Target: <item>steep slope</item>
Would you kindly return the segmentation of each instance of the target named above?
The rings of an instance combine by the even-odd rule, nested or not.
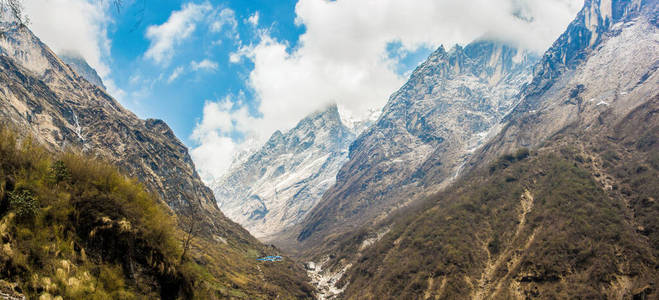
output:
[[[656,95],[657,87],[656,71],[659,67],[656,1],[603,1],[587,1],[581,12],[554,44],[545,54],[534,73],[533,82],[525,88],[523,100],[506,119],[503,131],[478,154],[473,161],[478,162],[484,158],[488,160],[519,147],[536,147],[549,137],[567,128],[576,126],[582,129],[601,123],[603,114],[613,114],[616,121]]]
[[[659,102],[657,69],[659,48],[658,1],[639,1],[595,0],[585,2],[584,7],[565,32],[545,54],[534,73],[534,80],[522,93],[523,100],[505,120],[504,129],[471,158],[467,174],[446,190],[431,198],[426,204],[387,221],[393,229],[378,242],[363,250],[343,281],[346,299],[427,298],[519,299],[540,298],[617,298],[652,299],[657,297],[659,246],[659,208],[657,204],[659,177]]]
[[[325,191],[335,182],[336,173],[347,160],[348,145],[354,140],[355,136],[341,121],[336,104],[322,111],[315,113],[302,120],[292,129],[284,134],[278,131],[274,133],[267,143],[242,163],[233,167],[228,174],[211,185],[221,210],[229,217],[243,226],[258,238],[266,238],[298,223],[317,202]]]
[[[326,192],[323,198],[296,230],[289,232],[288,243],[294,238],[309,248],[323,244],[328,236],[348,231],[377,220],[439,188],[456,174],[471,152],[500,120],[517,102],[516,96],[523,85],[531,79],[531,67],[536,60],[533,56],[501,43],[489,41],[476,41],[463,48],[457,45],[447,53],[442,46],[413,72],[409,80],[399,91],[392,95],[377,123],[364,132],[350,147],[350,159],[339,171],[336,184]]]
[[[193,286],[195,269],[177,263],[182,252],[176,236],[175,220],[163,203],[147,193],[138,182],[119,173],[114,167],[90,157],[68,153],[54,155],[28,138],[20,139],[7,128],[0,127],[0,235],[3,251],[0,251],[0,299],[24,299],[22,294],[30,299],[52,299],[57,296],[69,299],[83,299],[190,298],[197,294]],[[124,269],[131,277],[123,276]]]
[[[651,299],[656,296],[658,252],[656,225],[659,220],[656,186],[659,173],[656,154],[659,148],[651,147],[649,152],[626,154],[625,147],[607,152],[627,161],[610,163],[601,152],[593,152],[571,147],[579,143],[573,140],[562,147],[540,149],[529,157],[513,155],[503,157],[494,171],[480,170],[433,198],[422,211],[408,212],[414,217],[398,219],[396,226],[375,245],[365,250],[345,277],[345,299],[534,299],[605,299]],[[616,169],[625,170],[621,177],[606,174]],[[611,164],[611,168],[601,169],[601,164]],[[659,129],[654,122],[653,131]],[[648,132],[630,131],[634,134]],[[646,111],[639,116],[648,116]]]
[[[81,76],[86,80],[91,83],[105,90],[106,88],[96,70],[91,67],[84,58],[77,54],[69,53],[59,54],[59,58],[65,63],[71,67],[75,72]]]
[[[192,213],[202,229],[201,237],[194,242],[193,249],[197,261],[209,266],[214,280],[218,280],[220,288],[242,293],[244,298],[263,297],[268,294],[280,294],[283,298],[310,294],[301,268],[285,261],[283,268],[261,268],[252,261],[259,255],[270,254],[276,250],[263,246],[244,229],[224,216],[220,211],[210,189],[205,186],[197,174],[186,148],[175,136],[169,127],[161,120],[141,120],[132,113],[126,110],[103,90],[85,80],[64,63],[46,46],[26,28],[14,24],[2,23],[0,41],[0,118],[22,130],[24,135],[34,136],[39,142],[55,152],[68,148],[80,148],[99,156],[119,166],[123,172],[140,180],[146,188],[155,194],[180,216],[185,217]]]

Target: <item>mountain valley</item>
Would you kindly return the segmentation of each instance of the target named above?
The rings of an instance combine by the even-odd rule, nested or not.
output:
[[[22,22],[0,21],[0,299],[579,299],[657,299],[659,289],[659,0],[585,0],[582,8],[542,56],[511,40],[486,34],[464,45],[440,46],[413,70],[380,110],[362,120],[346,120],[340,100],[316,110],[290,128],[270,131],[264,145],[236,154],[228,171],[209,182],[202,182],[200,162],[163,119],[141,119],[110,95],[102,78],[79,53],[63,51],[56,54]],[[223,139],[246,140],[235,119],[217,120],[229,129]],[[202,67],[187,61],[183,72]],[[258,24],[258,12],[243,23]],[[206,71],[218,70],[209,60]]]

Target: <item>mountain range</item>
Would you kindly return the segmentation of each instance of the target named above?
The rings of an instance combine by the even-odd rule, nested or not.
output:
[[[0,297],[84,297],[107,292],[110,298],[353,299],[652,299],[658,296],[659,260],[659,75],[659,0],[585,0],[583,8],[561,36],[540,56],[503,40],[480,38],[464,46],[440,47],[413,71],[404,85],[390,97],[378,117],[355,125],[344,122],[336,104],[313,113],[285,132],[277,131],[261,147],[238,156],[227,173],[206,187],[200,178],[186,148],[163,120],[140,119],[108,95],[99,74],[77,55],[56,55],[22,24],[3,22],[0,26],[0,212]],[[283,255],[274,263],[257,262],[257,257]]]
[[[524,84],[530,80],[532,66],[537,59],[529,54],[499,42],[491,41],[476,41],[464,47],[456,46],[447,52],[442,46],[412,73],[407,83],[390,98],[377,122],[357,138],[350,148],[350,159],[338,173],[337,182],[303,222],[296,238],[298,242],[325,243],[326,236],[346,228],[357,228],[371,221],[381,218],[442,186],[442,182],[454,178],[472,151],[488,136],[489,132],[517,102],[517,95]]]
[[[413,72],[407,83],[391,96],[379,119],[356,138],[349,148],[349,158],[336,174],[336,181],[298,224],[267,238],[277,245],[303,259],[316,261],[307,265],[323,297],[368,298],[426,298],[468,295],[472,298],[513,297],[614,297],[652,294],[657,245],[653,234],[656,220],[656,191],[641,186],[657,174],[652,151],[656,151],[657,58],[657,5],[655,1],[586,1],[583,8],[566,30],[541,57],[496,40],[478,40],[464,47],[439,48]],[[627,241],[610,241],[615,247],[637,253],[616,260],[620,266],[637,263],[635,269],[623,268],[594,272],[609,257],[601,241],[607,234],[626,235]],[[544,252],[537,249],[568,246],[555,242],[559,240],[592,246],[586,262],[579,265],[569,254]],[[613,218],[617,228],[608,232],[579,232],[559,224],[608,224]],[[449,250],[461,246],[460,251],[451,253],[455,263],[434,256]],[[564,175],[584,184],[576,188],[557,178]],[[553,185],[554,189],[572,191],[577,195],[558,194],[546,188]],[[608,173],[641,168],[639,174]],[[606,276],[606,283],[595,283],[595,276]],[[457,254],[473,257],[463,264]],[[593,201],[603,202],[595,209],[586,204]],[[552,255],[562,255],[566,261],[556,262]],[[575,282],[557,288],[556,281]],[[465,219],[481,227],[465,226]],[[574,162],[575,169],[561,169]],[[502,186],[515,193],[501,193]],[[555,174],[551,179],[537,174]],[[462,216],[452,223],[452,214]],[[545,229],[557,226],[561,231]],[[549,266],[549,261],[563,267]]]
[[[649,299],[656,296],[657,236],[658,208],[654,199],[659,195],[656,189],[659,122],[657,116],[659,102],[657,74],[658,6],[656,1],[596,1],[587,1],[576,18],[534,67],[530,83],[522,86],[510,112],[503,116],[495,133],[471,154],[457,179],[436,193],[371,224],[333,237],[311,255],[324,262],[325,276],[340,274],[332,286],[343,299],[393,299],[466,298],[479,299],[624,298]],[[307,228],[321,228],[313,221]],[[298,238],[313,237],[314,232]]]

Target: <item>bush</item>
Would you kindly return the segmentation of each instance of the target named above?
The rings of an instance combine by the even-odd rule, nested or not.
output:
[[[58,160],[54,162],[50,168],[50,174],[49,174],[52,181],[57,184],[63,181],[69,181],[71,178],[71,174],[70,170],[66,167],[65,163],[61,160]]]
[[[14,210],[18,219],[27,221],[33,219],[39,212],[39,205],[38,201],[31,191],[24,189],[19,189],[9,193],[10,205],[11,209]]]
[[[530,152],[528,148],[520,148],[513,154],[505,154],[500,157],[489,166],[490,175],[491,174],[498,170],[505,169],[514,163],[524,160],[530,156]]]

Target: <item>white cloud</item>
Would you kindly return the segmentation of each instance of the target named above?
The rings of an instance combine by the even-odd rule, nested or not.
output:
[[[195,148],[190,151],[192,157],[198,167],[199,173],[203,180],[207,182],[211,181],[229,168],[231,164],[233,155],[252,142],[248,139],[239,141],[232,138],[236,133],[250,135],[255,134],[251,125],[257,119],[250,115],[245,106],[238,107],[235,103],[241,103],[244,96],[241,94],[236,97],[228,96],[221,100],[215,102],[211,101],[206,101],[203,111],[204,118],[195,128],[191,136],[192,139],[199,142],[200,146]]]
[[[191,155],[197,165],[199,174],[204,181],[208,183],[212,181],[217,174],[214,170],[227,170],[231,164],[231,159],[216,159],[219,157],[231,157],[238,149],[233,141],[230,137],[221,136],[216,133],[210,133],[209,135],[204,137],[204,143],[200,146],[195,148],[191,151]],[[202,163],[204,167],[200,167]]]
[[[251,24],[253,26],[258,26],[259,22],[259,13],[257,10],[255,13],[250,16],[247,20],[247,23]]]
[[[57,53],[72,53],[81,55],[97,72],[105,81],[110,72],[106,59],[109,55],[111,42],[107,35],[106,27],[111,21],[107,13],[108,6],[101,3],[94,4],[84,0],[31,0],[24,2],[25,10],[30,19],[30,29],[46,44]]]
[[[201,70],[216,70],[218,67],[218,63],[210,60],[208,59],[204,59],[200,62],[194,61],[191,62],[191,66],[192,70],[196,71]]]
[[[151,42],[149,47],[145,53],[145,58],[152,59],[154,62],[167,64],[174,54],[174,48],[190,36],[191,33],[195,31],[198,22],[202,20],[207,13],[213,8],[209,3],[200,4],[188,3],[183,5],[181,9],[172,13],[166,22],[160,25],[152,25],[147,28],[146,36]]]
[[[239,63],[242,59],[242,57],[247,53],[241,53],[247,51],[239,51],[237,52],[230,53],[229,57],[229,61],[232,63]],[[248,48],[243,48],[243,50],[246,50]]]
[[[235,32],[237,28],[237,22],[235,17],[235,13],[232,9],[228,8],[224,8],[220,9],[219,8],[214,11],[211,15],[210,31],[215,32],[220,32],[224,27],[228,27],[230,32]]]
[[[402,85],[405,79],[394,71],[395,61],[387,56],[386,47],[390,42],[399,41],[405,51],[413,51],[423,46],[435,48],[440,45],[464,44],[484,36],[503,40],[537,52],[543,52],[559,35],[576,14],[583,2],[568,0],[536,1],[532,0],[468,0],[463,1],[445,0],[381,0],[376,2],[369,0],[299,0],[296,6],[296,23],[305,27],[306,31],[299,39],[299,45],[291,50],[287,42],[275,39],[266,31],[260,30],[260,38],[258,43],[242,47],[228,57],[233,64],[247,58],[255,66],[249,75],[249,85],[257,95],[258,109],[263,116],[250,120],[250,128],[243,133],[250,138],[263,142],[277,129],[286,130],[310,113],[332,102],[338,103],[343,113],[354,119],[365,118],[373,108],[378,109],[385,104],[390,94]],[[208,134],[193,136],[202,149],[208,149],[210,143],[218,140],[203,137],[212,137],[215,131],[222,133],[226,128],[212,122],[215,118],[231,118],[238,111],[234,108],[229,111],[204,110],[204,117],[196,128]],[[207,156],[214,162],[197,163],[204,173],[220,176],[225,170],[205,166],[217,165],[228,166],[232,156]],[[241,146],[232,141],[232,146],[235,150]]]
[[[180,67],[175,68],[170,75],[167,80],[167,83],[171,83],[175,80],[181,75],[184,70],[183,66],[178,66]]]
[[[135,85],[141,82],[142,80],[142,76],[139,74],[134,74],[129,77],[129,82],[131,85]]]
[[[30,19],[29,28],[46,44],[55,52],[60,54],[65,53],[77,54],[84,58],[91,67],[95,69],[104,82],[108,92],[121,102],[125,96],[125,92],[116,85],[111,77],[111,71],[108,63],[110,57],[111,41],[108,37],[107,28],[112,22],[109,12],[111,8],[107,1],[67,0],[32,0],[23,2],[26,12]]]

